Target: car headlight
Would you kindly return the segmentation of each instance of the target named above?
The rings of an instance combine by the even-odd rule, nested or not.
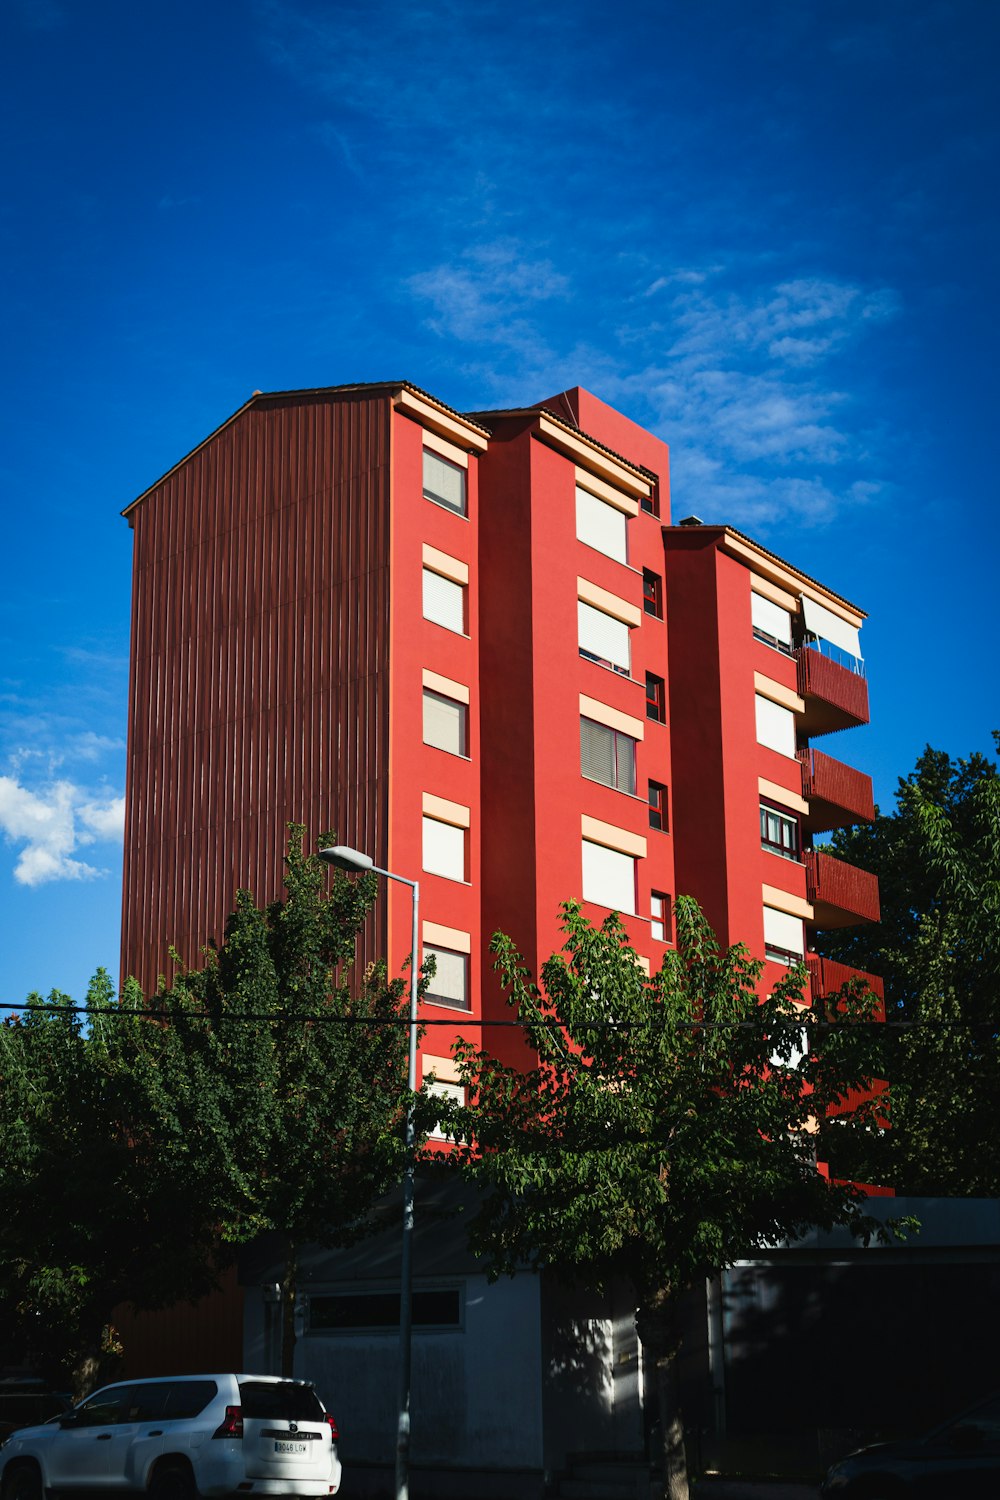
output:
[[[848,1466],[844,1464],[836,1464],[828,1472],[824,1481],[823,1494],[828,1495],[834,1495],[846,1487],[850,1479],[850,1474]]]

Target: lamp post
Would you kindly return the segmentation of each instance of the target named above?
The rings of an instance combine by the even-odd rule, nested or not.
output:
[[[409,1096],[405,1124],[405,1155],[403,1181],[403,1215],[400,1281],[400,1356],[396,1467],[396,1500],[409,1500],[410,1414],[411,1374],[414,1201],[415,1193],[415,1127],[413,1097],[417,1087],[417,1053],[419,950],[419,883],[375,865],[371,857],[346,845],[319,850],[319,859],[341,870],[357,873],[374,873],[408,886],[412,894],[412,931],[409,1016],[408,1081]]]

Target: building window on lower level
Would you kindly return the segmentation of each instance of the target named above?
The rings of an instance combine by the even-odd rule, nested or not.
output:
[[[650,910],[651,918],[651,934],[654,939],[661,942],[672,941],[672,914],[671,899],[668,894],[654,891],[651,894]]]
[[[764,905],[763,916],[765,955],[771,961],[791,966],[802,963],[805,955],[804,925],[801,917]]]
[[[779,810],[765,803],[760,803],[761,846],[764,850],[777,854],[790,860],[800,861],[800,836],[798,819],[793,815]]]
[[[626,853],[585,839],[582,843],[583,899],[623,913],[636,914],[636,858]]]
[[[461,1009],[469,1009],[469,954],[424,943],[423,956],[425,963],[429,957],[435,960],[435,973],[429,980],[427,990],[423,998],[429,1002]]]
[[[649,827],[663,831],[668,831],[667,790],[666,786],[650,779],[648,787]]]
[[[373,1330],[398,1330],[400,1317],[400,1296],[398,1292],[378,1291],[311,1295],[309,1299],[309,1331],[334,1333]],[[415,1327],[460,1327],[462,1319],[462,1295],[458,1286],[414,1290],[411,1304],[412,1322]]]
[[[647,672],[645,676],[646,698],[646,717],[657,722],[665,722],[666,717],[665,708],[665,683],[663,678]]]

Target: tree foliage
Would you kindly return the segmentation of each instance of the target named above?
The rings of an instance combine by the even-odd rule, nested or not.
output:
[[[377,1199],[399,1176],[407,1086],[407,1009],[402,981],[388,982],[382,965],[359,977],[351,972],[356,938],[374,897],[375,880],[352,882],[338,874],[328,896],[326,868],[302,853],[302,828],[290,829],[284,898],[261,910],[241,891],[221,944],[199,969],[184,969],[148,1003],[132,982],[115,998],[105,975],[93,982],[84,1019],[60,996],[49,1010],[36,998],[23,1017],[0,1027],[0,1191],[6,1212],[0,1234],[0,1308],[16,1333],[56,1327],[69,1354],[95,1353],[112,1308],[121,1301],[148,1308],[204,1294],[235,1246],[269,1230],[280,1236],[284,1249],[285,1328],[291,1331],[298,1246],[343,1244],[365,1234]]]
[[[626,1275],[636,1291],[639,1334],[658,1371],[668,1495],[686,1495],[682,1437],[673,1389],[680,1297],[697,1282],[739,1259],[816,1227],[844,1224],[865,1235],[873,1230],[858,1190],[822,1176],[816,1166],[818,1121],[868,1085],[866,1027],[847,1024],[870,1016],[869,1000],[846,995],[832,1027],[802,1005],[803,971],[794,971],[762,1001],[758,989],[764,967],[740,946],[722,952],[695,902],[682,898],[677,903],[677,947],[654,977],[645,975],[615,914],[596,930],[573,902],[564,905],[564,950],[544,963],[538,988],[508,938],[494,938],[497,969],[539,1061],[525,1074],[464,1043],[456,1053],[471,1103],[451,1117],[459,1165],[485,1192],[471,1238],[496,1274],[544,1266],[594,1287]]]
[[[889,1081],[888,1132],[867,1142],[860,1153],[841,1158],[853,1170],[916,1194],[1000,1195],[1000,1150],[995,1127],[995,1101],[1000,1095],[1000,781],[995,763],[979,753],[957,760],[927,746],[910,775],[899,780],[894,811],[877,814],[871,825],[836,832],[830,844],[835,854],[879,876],[882,916],[880,926],[823,933],[819,945],[824,953],[884,979],[888,1018],[906,1024],[885,1034],[881,1070]]]

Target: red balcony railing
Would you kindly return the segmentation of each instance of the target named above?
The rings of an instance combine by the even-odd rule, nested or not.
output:
[[[871,821],[875,814],[872,782],[870,777],[830,756],[810,748],[797,752],[802,767],[803,795],[810,803],[809,813],[804,820],[806,828],[813,832],[827,831],[834,828],[861,821]]]
[[[862,981],[879,999],[878,1018],[885,1020],[883,980],[878,977],[826,957],[810,953],[806,957],[806,964],[810,977],[812,994],[815,999],[836,995],[846,983],[852,980]]]
[[[798,690],[806,705],[800,728],[810,737],[870,722],[867,681],[863,677],[812,647],[801,647],[796,650]]]
[[[878,922],[880,915],[879,893],[877,876],[821,851],[806,851],[806,872],[807,898],[815,908],[814,923],[821,928],[835,928],[865,922]]]

